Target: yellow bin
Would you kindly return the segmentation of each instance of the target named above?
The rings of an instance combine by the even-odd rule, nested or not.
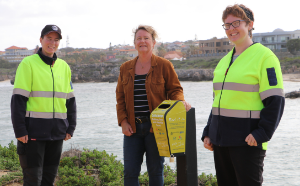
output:
[[[186,111],[184,106],[182,102],[180,101],[169,100],[165,100],[155,109],[152,112],[150,116],[153,129],[160,156],[170,157],[172,155],[177,156],[185,153],[186,135]]]

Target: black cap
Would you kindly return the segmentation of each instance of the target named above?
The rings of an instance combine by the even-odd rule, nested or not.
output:
[[[60,39],[62,39],[61,32],[61,30],[58,26],[54,25],[46,25],[43,29],[41,33],[41,37],[42,37],[50,33],[51,32],[55,32],[59,34]]]

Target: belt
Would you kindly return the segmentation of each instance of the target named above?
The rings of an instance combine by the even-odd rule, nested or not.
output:
[[[150,122],[150,118],[145,116],[141,117],[137,117],[135,118],[135,122],[136,124],[140,124],[148,122]]]

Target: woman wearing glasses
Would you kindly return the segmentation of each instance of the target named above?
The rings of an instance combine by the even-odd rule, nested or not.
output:
[[[281,69],[279,61],[273,52],[259,43],[253,43],[252,38],[252,34],[254,19],[253,13],[250,9],[243,5],[236,4],[226,8],[223,13],[222,19],[224,23],[223,27],[229,39],[235,46],[226,56],[222,58],[215,69],[213,83],[214,99],[211,112],[206,126],[204,129],[202,139],[204,142],[204,147],[214,152],[214,158],[217,178],[219,186],[236,186],[240,185],[245,186],[258,186],[262,185],[263,179],[262,175],[263,171],[263,163],[266,152],[268,142],[274,133],[278,125],[282,115],[285,101],[283,90],[283,83]]]

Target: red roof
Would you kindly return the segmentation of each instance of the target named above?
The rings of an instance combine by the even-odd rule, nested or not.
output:
[[[176,54],[182,57],[183,56],[181,52],[177,51],[170,51],[168,52],[164,55],[172,54]]]
[[[170,59],[170,60],[175,58],[179,59],[183,57],[181,56],[176,53],[174,54],[167,54],[163,57],[166,59]]]
[[[4,49],[6,50],[15,49],[19,49],[19,50],[23,49],[28,50],[26,47],[22,47],[12,46],[11,47]]]
[[[132,51],[136,51],[136,49],[130,49],[126,50],[119,50],[122,51],[128,51],[126,52]]]

